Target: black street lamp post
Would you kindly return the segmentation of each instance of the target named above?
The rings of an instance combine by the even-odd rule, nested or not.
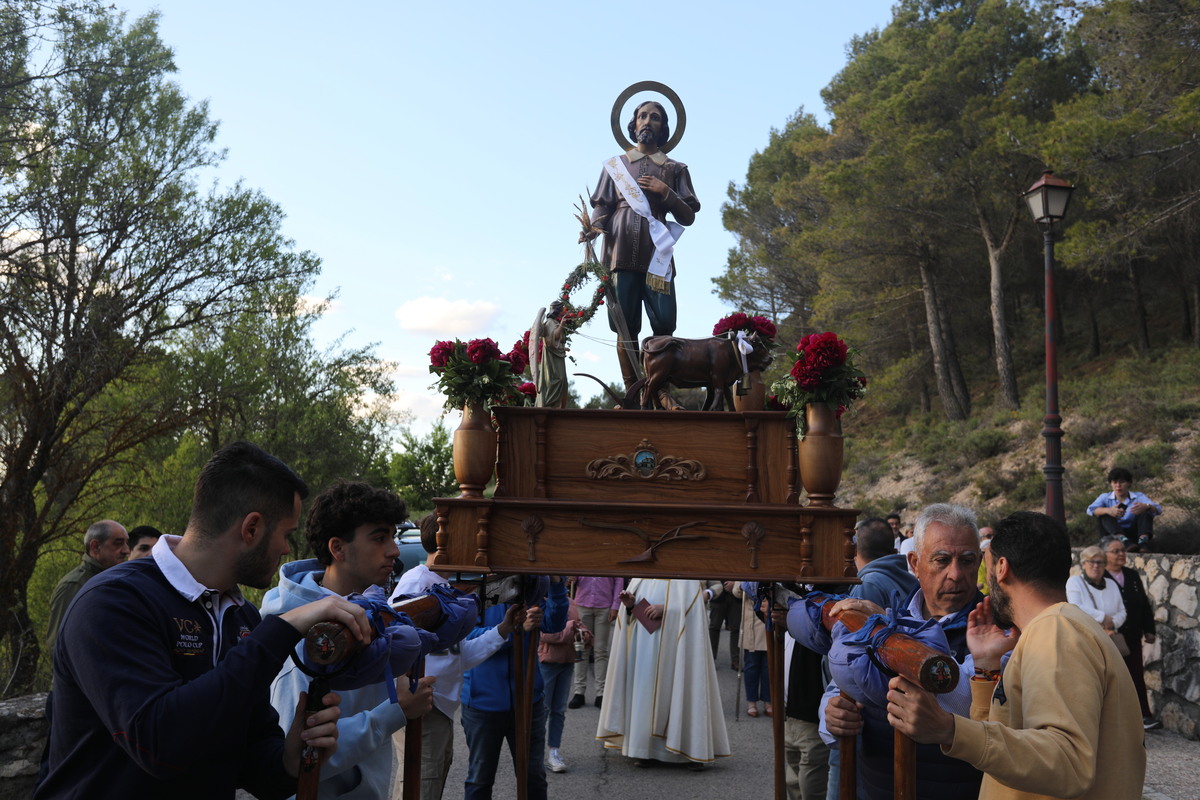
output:
[[[1063,473],[1061,444],[1062,432],[1058,404],[1057,337],[1058,324],[1054,271],[1054,225],[1065,216],[1074,187],[1046,170],[1039,180],[1023,194],[1035,221],[1043,229],[1046,315],[1045,339],[1046,383],[1046,411],[1042,434],[1045,439],[1046,461],[1043,469],[1046,482],[1046,515],[1065,525],[1062,480]]]

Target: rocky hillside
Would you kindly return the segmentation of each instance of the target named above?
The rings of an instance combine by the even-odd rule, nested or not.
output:
[[[1130,355],[1064,364],[1060,367],[1060,412],[1063,418],[1064,499],[1068,525],[1077,543],[1094,542],[1094,526],[1084,509],[1106,487],[1105,475],[1112,466],[1123,465],[1135,475],[1134,486],[1165,506],[1165,513],[1156,521],[1156,551],[1200,553],[1200,350],[1176,347],[1146,355]],[[996,409],[984,395],[976,398],[973,419],[948,423],[940,413],[897,415],[881,399],[871,398],[858,413],[843,420],[847,444],[847,463],[838,502],[876,515],[899,509],[907,522],[926,503],[949,500],[974,508],[985,523],[1015,510],[1044,510],[1044,442],[1041,432],[1044,413],[1044,377],[1038,372],[1022,376],[1022,408],[1014,412]]]

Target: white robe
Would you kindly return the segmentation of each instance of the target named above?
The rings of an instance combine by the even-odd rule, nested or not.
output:
[[[608,666],[605,695],[597,731],[606,748],[619,749],[624,756],[668,762],[711,762],[718,756],[731,755],[708,633],[702,584],[695,580],[633,579],[628,589],[638,599],[665,606],[661,627],[652,635],[623,608],[617,618]]]

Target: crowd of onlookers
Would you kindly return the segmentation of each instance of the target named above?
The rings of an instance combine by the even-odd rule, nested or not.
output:
[[[224,697],[218,680],[237,680],[224,663],[231,652],[275,666],[257,673],[272,708],[246,721],[272,748],[259,779],[285,787],[301,758],[296,736],[329,749],[335,727],[337,747],[322,773],[320,797],[392,797],[398,766],[390,735],[421,719],[423,799],[441,798],[454,753],[454,720],[459,717],[467,745],[466,798],[490,798],[502,750],[528,737],[527,796],[546,797],[548,772],[568,770],[562,739],[569,712],[591,701],[601,711],[595,738],[643,767],[653,761],[684,763],[698,771],[731,752],[715,672],[722,631],[728,630],[730,667],[738,672],[747,717],[784,715],[787,792],[792,799],[838,797],[842,748],[855,742],[859,797],[891,797],[893,728],[915,731],[919,797],[974,796],[992,775],[1015,769],[936,731],[920,738],[937,714],[960,715],[959,729],[993,693],[992,718],[1020,735],[1043,730],[1004,698],[1032,697],[1039,680],[1052,689],[1055,729],[1071,730],[1075,743],[1097,739],[1082,717],[1124,727],[1135,697],[1144,730],[1160,727],[1147,701],[1141,644],[1155,642],[1154,614],[1140,574],[1126,565],[1126,551],[1149,548],[1160,506],[1131,488],[1131,475],[1119,467],[1108,475],[1111,488],[1089,507],[1103,538],[1080,553],[1081,574],[1065,577],[1070,558],[1064,530],[1042,515],[1016,514],[981,528],[971,510],[948,504],[929,505],[907,526],[899,513],[865,519],[856,526],[858,584],[841,587],[765,587],[744,582],[583,577],[526,578],[481,590],[490,602],[464,605],[472,615],[454,641],[409,643],[426,649],[424,679],[369,683],[341,691],[336,726],[328,711],[296,713],[308,680],[299,660],[283,661],[300,634],[319,618],[366,626],[358,606],[343,601],[387,587],[392,602],[425,592],[454,592],[429,563],[415,564],[396,579],[396,526],[408,516],[404,501],[390,491],[340,480],[313,499],[304,528],[315,558],[288,562],[274,575],[308,488],[287,467],[250,444],[217,453],[197,485],[197,504],[183,537],[103,519],[86,530],[83,561],[56,585],[49,609],[56,685],[46,705],[52,732],[37,797],[69,796],[84,750],[102,761],[112,788],[164,787],[193,773],[158,763],[164,742],[211,742],[200,725],[197,741],[154,726],[189,709],[236,716],[259,703],[254,685]],[[835,615],[852,608],[928,641],[957,660],[968,679],[921,710],[914,688],[888,680],[868,654],[880,643],[838,627],[817,636],[800,596],[814,589],[837,592]],[[1053,611],[1068,602],[1090,617],[1124,662],[1132,687],[1101,663],[1096,681],[1116,681],[1121,691],[1064,700],[1090,681],[1086,669],[1065,687],[1029,664],[1047,654],[1027,655],[1023,682],[1011,630],[1055,648],[1096,653],[1072,612]],[[129,602],[140,591],[171,640],[160,655],[162,632],[123,633],[127,648],[140,648],[139,673],[113,684],[93,616],[114,602]],[[767,643],[783,628],[783,696],[772,697]],[[275,491],[274,508],[242,486],[248,467]],[[266,587],[277,581],[264,598],[263,617],[241,597],[237,584]],[[425,552],[436,552],[436,518],[420,524]],[[220,750],[224,758],[257,758],[249,745]],[[232,767],[196,787],[243,777]],[[146,721],[140,691],[161,704]],[[1093,758],[1090,775],[1110,769]],[[1024,628],[1039,619],[1038,634]]]

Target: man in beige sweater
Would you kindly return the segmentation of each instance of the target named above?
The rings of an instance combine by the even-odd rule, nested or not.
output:
[[[980,800],[1020,798],[1134,798],[1142,795],[1146,760],[1139,705],[1131,678],[1116,647],[1095,621],[1065,600],[1065,586],[1071,559],[1068,538],[1063,527],[1043,514],[1020,511],[999,522],[986,557],[991,595],[969,617],[967,639],[974,661],[971,720],[947,713],[922,689],[901,678],[894,678],[888,696],[889,722],[919,742],[940,744],[944,753],[971,763],[985,773]]]

